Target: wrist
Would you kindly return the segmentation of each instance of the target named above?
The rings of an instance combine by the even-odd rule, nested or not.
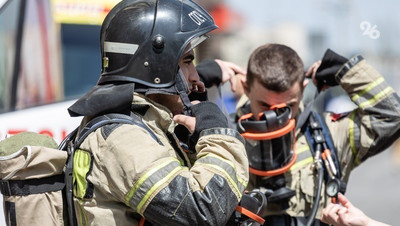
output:
[[[353,57],[344,64],[342,66],[337,73],[336,72],[335,78],[338,83],[340,83],[340,81],[345,74],[353,67],[357,64],[364,59],[361,55],[358,55]]]

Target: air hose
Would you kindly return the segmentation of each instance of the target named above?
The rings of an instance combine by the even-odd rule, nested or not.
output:
[[[311,226],[314,221],[319,205],[319,204],[321,197],[321,193],[322,185],[324,177],[324,173],[323,168],[321,164],[317,164],[318,178],[318,182],[317,193],[313,203],[314,203],[311,214],[308,219],[306,225],[307,226]]]

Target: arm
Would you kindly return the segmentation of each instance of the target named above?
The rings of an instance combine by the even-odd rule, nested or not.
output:
[[[364,60],[360,57],[356,57],[349,60],[341,69],[336,76],[342,87],[348,94],[351,100],[359,107],[348,116],[350,120],[349,132],[350,146],[354,157],[355,166],[366,160],[367,158],[379,153],[391,145],[400,135],[400,99],[397,93],[387,84],[382,76]]]
[[[323,208],[321,221],[328,224],[344,226],[373,226],[371,225],[380,226],[386,226],[388,225],[383,223],[372,219],[367,216],[359,209],[353,206],[347,198],[343,195],[339,193],[338,198],[340,204],[329,204],[324,210]]]
[[[236,131],[224,128],[222,124],[212,123],[217,127],[203,128],[203,124],[196,124],[200,131],[198,141],[196,145],[197,159],[192,167],[185,166],[180,162],[184,161],[175,156],[175,151],[168,145],[169,141],[164,139],[165,146],[160,145],[151,138],[146,131],[131,125],[124,125],[114,131],[107,140],[107,146],[112,150],[107,150],[104,159],[113,159],[113,162],[103,167],[112,170],[119,170],[112,175],[122,175],[111,179],[113,187],[120,188],[122,183],[123,188],[115,190],[113,196],[117,195],[120,200],[154,224],[189,225],[224,225],[233,212],[241,197],[248,180],[248,164],[242,139]],[[202,103],[200,107],[210,113],[205,118],[212,116],[216,113],[215,109]],[[111,136],[118,138],[114,142]],[[197,112],[198,108],[192,111]]]
[[[237,87],[241,85],[239,78],[246,75],[246,71],[239,66],[231,62],[219,60],[218,58],[214,60],[206,60],[197,65],[196,69],[201,79],[205,84],[206,87],[208,88],[214,85],[218,85],[223,84],[228,81],[231,83],[231,88],[232,92],[236,92],[241,87]]]
[[[324,60],[328,60],[330,67],[318,68],[315,75],[317,81],[324,81],[323,86],[330,86],[339,84],[347,93],[351,99],[358,107],[347,116],[340,119],[334,122],[329,122],[329,126],[335,140],[335,144],[338,148],[339,152],[339,158],[347,162],[351,159],[354,164],[348,164],[344,167],[347,172],[368,158],[384,150],[394,142],[400,136],[400,99],[396,92],[386,83],[383,77],[360,56],[354,57],[348,60],[338,55],[332,51],[327,51],[322,61],[321,65],[327,65]],[[329,73],[318,74],[324,72],[332,68],[337,68]],[[340,153],[341,150],[348,150],[350,151]],[[342,130],[347,130],[347,133],[343,133]]]

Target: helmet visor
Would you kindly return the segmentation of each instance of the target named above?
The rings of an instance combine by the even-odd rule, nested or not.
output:
[[[183,55],[187,53],[198,46],[200,44],[204,41],[209,38],[209,36],[205,34],[200,36],[199,36],[192,39],[187,46],[183,54]]]
[[[262,171],[266,171],[275,170],[283,167],[288,164],[292,157],[293,153],[293,136],[293,129],[291,132],[278,138],[273,139],[269,140],[258,140],[246,139],[246,151],[249,159],[249,163],[250,167]]]

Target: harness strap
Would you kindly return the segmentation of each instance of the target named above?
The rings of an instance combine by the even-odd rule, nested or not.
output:
[[[61,173],[60,175],[56,175],[48,177],[35,179],[19,180],[0,180],[0,190],[3,195],[8,196],[24,196],[32,194],[38,194],[42,193],[49,192],[59,191],[63,189],[65,185],[64,181],[64,177]]]
[[[137,125],[148,131],[154,140],[156,140],[160,145],[164,145],[162,143],[157,137],[152,130],[149,129],[143,122],[139,116],[133,113],[130,116],[122,114],[116,113],[109,113],[111,114],[102,115],[95,118],[89,121],[84,127],[80,133],[77,140],[75,144],[74,143],[75,148],[79,147],[82,142],[83,142],[90,133],[103,126],[109,124],[117,123],[126,124]]]
[[[153,131],[148,128],[143,122],[141,118],[137,115],[133,113],[130,116],[118,113],[111,113],[109,114],[103,115],[96,117],[88,122],[81,131],[77,138],[78,128],[71,133],[71,135],[66,137],[61,144],[62,150],[66,150],[69,156],[67,161],[64,173],[65,178],[64,179],[66,186],[65,193],[67,205],[69,222],[71,226],[77,225],[76,219],[76,215],[74,210],[73,197],[73,158],[75,149],[79,147],[89,134],[99,128],[108,124],[118,123],[127,124],[137,125],[143,128],[150,133],[153,139],[154,139],[161,145],[163,145],[161,141],[157,138]]]
[[[338,171],[337,177],[341,179],[341,171],[340,166],[337,155],[337,152],[332,139],[330,132],[321,116],[315,112],[311,111],[308,118],[313,117],[314,121],[318,123],[318,126],[319,134],[323,136],[322,138],[323,140],[329,148],[336,168]],[[312,153],[313,156],[315,152],[315,146],[317,142],[314,138],[313,135],[313,129],[311,125],[308,125],[311,123],[306,123],[302,129],[306,138]],[[323,166],[324,170],[324,176],[326,183],[328,180],[328,173],[326,168],[324,164]]]

